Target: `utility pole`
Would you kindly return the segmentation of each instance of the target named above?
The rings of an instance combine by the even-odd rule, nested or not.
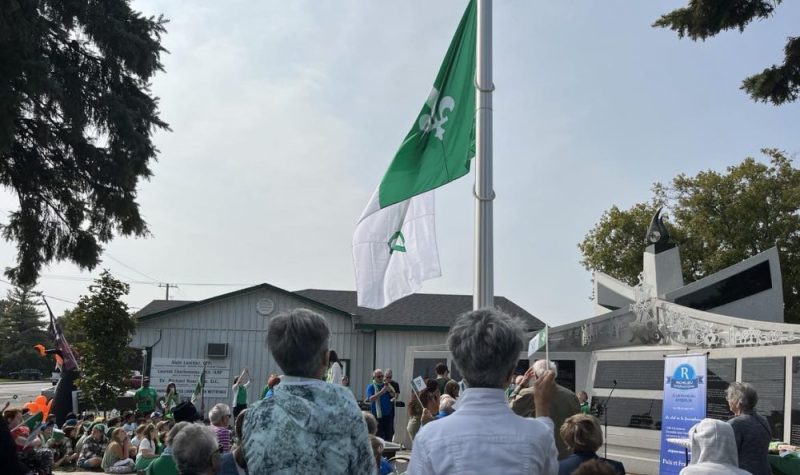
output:
[[[159,288],[165,287],[166,289],[166,300],[169,300],[169,292],[170,288],[177,288],[179,287],[175,284],[165,283],[159,283]]]

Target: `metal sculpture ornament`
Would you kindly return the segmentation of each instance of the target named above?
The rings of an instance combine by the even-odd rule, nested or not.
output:
[[[56,416],[56,422],[60,427],[66,420],[66,415],[72,411],[72,394],[75,389],[75,381],[79,375],[79,364],[77,355],[66,339],[46,299],[42,295],[42,300],[47,308],[50,319],[49,329],[55,343],[54,348],[47,349],[42,345],[34,345],[43,357],[50,354],[55,355],[56,366],[61,372],[61,377],[57,384],[54,397],[51,402],[52,406],[50,413]]]

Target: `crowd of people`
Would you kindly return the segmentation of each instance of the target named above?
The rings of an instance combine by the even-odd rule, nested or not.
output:
[[[258,402],[247,407],[247,391],[250,381],[246,367],[234,380],[232,405],[216,404],[202,417],[190,401],[182,401],[174,384],[170,384],[161,398],[145,379],[136,394],[136,409],[108,419],[91,414],[70,414],[60,428],[50,419],[33,432],[25,422],[23,409],[7,408],[0,423],[0,464],[6,474],[51,473],[54,467],[74,466],[82,470],[153,475],[222,475],[310,473],[343,474],[392,474],[396,469],[383,453],[395,436],[394,420],[400,389],[390,370],[376,369],[364,392],[368,412],[359,407],[335,351],[329,349],[330,330],[324,316],[301,308],[270,319],[266,345],[283,374],[270,376]],[[524,344],[521,322],[496,309],[483,309],[461,315],[449,332],[447,344],[463,380],[453,381],[444,362],[436,366],[436,378],[426,380],[424,389],[412,391],[407,406],[409,421],[405,428],[414,442],[407,473],[417,475],[487,473],[568,475],[625,474],[623,463],[597,456],[604,439],[598,419],[590,414],[587,393],[575,393],[556,383],[558,368],[550,361],[538,360],[523,374],[511,380]],[[735,416],[729,423],[705,419],[690,430],[688,439],[675,442],[692,449],[691,461],[683,474],[750,473],[756,475],[771,474],[766,456],[771,433],[765,419],[754,411],[758,395],[749,384],[733,383],[728,390],[728,402]]]

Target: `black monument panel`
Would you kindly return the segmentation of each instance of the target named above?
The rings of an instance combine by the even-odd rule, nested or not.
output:
[[[576,393],[576,365],[575,360],[553,360],[557,366],[558,374],[556,381],[558,384]]]
[[[752,384],[758,393],[758,402],[755,410],[769,421],[773,439],[782,439],[784,426],[785,378],[785,357],[764,357],[760,358],[742,358],[742,381]]]
[[[612,388],[616,379],[618,389],[653,390],[663,390],[664,378],[664,360],[621,360],[617,361],[598,361],[595,375],[594,388]]]
[[[609,426],[657,430],[661,430],[661,422],[663,401],[658,399],[620,398],[612,397],[606,406],[606,398],[594,396],[591,403],[591,414],[597,416],[603,424],[607,413]]]
[[[729,408],[727,401],[726,392],[729,384],[736,381],[736,359],[709,359],[707,363],[707,417],[724,421],[730,419],[733,415]]]
[[[800,444],[800,357],[792,357],[792,376],[791,421],[791,425],[790,444]]]
[[[421,376],[425,379],[435,379],[437,376],[435,370],[436,365],[439,363],[443,363],[447,364],[446,358],[422,358],[413,360],[413,377]]]

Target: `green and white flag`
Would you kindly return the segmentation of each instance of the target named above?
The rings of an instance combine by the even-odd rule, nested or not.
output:
[[[416,291],[424,281],[441,276],[436,240],[433,190],[468,173],[471,159],[475,156],[475,69],[476,15],[475,1],[471,0],[461,20],[427,100],[359,220],[353,239],[353,249],[359,307],[382,308],[394,301]]]
[[[529,358],[543,347],[546,345],[548,336],[548,327],[546,326],[530,340],[528,347],[528,354]]]
[[[197,400],[201,398],[204,390],[205,381],[206,377],[206,366],[204,363],[203,369],[199,377],[192,395],[190,400],[193,405]]]

